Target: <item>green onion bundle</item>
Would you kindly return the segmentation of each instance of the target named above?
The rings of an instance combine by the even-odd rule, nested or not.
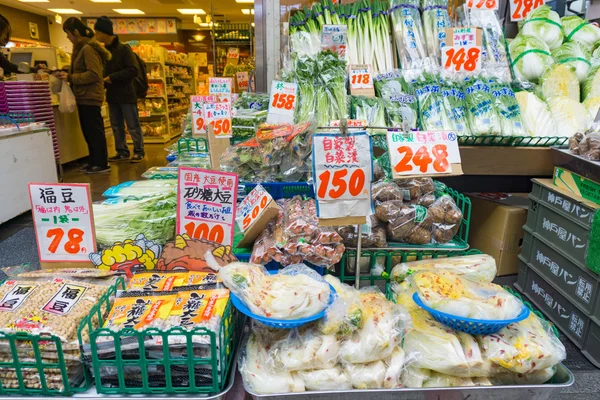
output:
[[[419,10],[419,0],[390,0],[390,6],[389,13],[391,16],[392,26],[392,30],[395,40],[397,53],[401,64],[406,69],[419,67],[427,56],[427,52],[423,28],[423,24]]]
[[[441,48],[447,45],[446,28],[451,27],[451,23],[447,9],[447,0],[423,0],[423,21],[424,33],[428,55],[440,64],[441,62]]]

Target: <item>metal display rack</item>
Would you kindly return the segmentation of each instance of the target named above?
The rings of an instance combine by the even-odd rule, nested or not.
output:
[[[249,52],[252,56],[254,47],[254,29],[250,23],[223,23],[219,24],[213,24],[212,28],[213,52],[213,59],[215,76],[222,76],[226,63],[226,53],[228,47],[238,47],[240,46],[249,47]],[[225,52],[225,56],[219,56],[218,52]],[[221,64],[219,60],[225,59],[225,62]]]

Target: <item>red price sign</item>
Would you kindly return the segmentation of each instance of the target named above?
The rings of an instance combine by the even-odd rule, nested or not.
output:
[[[84,239],[84,231],[77,228],[73,228],[66,230],[62,228],[51,228],[47,230],[45,235],[50,241],[47,245],[47,251],[52,254],[62,251],[68,254],[77,254],[80,252],[87,253],[87,249],[81,247],[81,243]]]
[[[362,95],[371,97],[375,96],[373,83],[372,76],[372,70],[370,65],[364,64],[359,65],[349,65],[349,78],[350,90],[351,94],[356,95]]]
[[[210,120],[210,124],[213,128],[214,134],[218,136],[230,135],[231,133],[231,123],[230,119],[220,119],[211,121]]]
[[[267,123],[294,123],[294,116],[297,100],[297,84],[278,81],[272,81],[269,108],[267,119]]]
[[[330,171],[323,171],[318,177],[317,188],[318,186],[317,197],[320,199],[331,199],[335,200],[340,198],[344,195],[348,194],[353,197],[368,193],[366,189],[365,189],[366,177],[365,171],[361,169],[354,169],[350,174],[349,169],[345,168],[334,172]]]
[[[437,173],[442,173],[451,172],[451,168],[448,159],[447,145],[443,144],[438,144],[429,148],[424,145],[420,147],[415,151],[409,146],[401,146],[396,149],[401,156],[400,161],[393,166],[394,171],[401,174],[407,172],[412,173],[416,173],[420,172],[422,174],[426,173],[432,169]]]
[[[294,94],[275,93],[272,98],[271,106],[276,109],[280,109],[291,110],[294,108],[296,97]]]
[[[225,238],[225,231],[222,225],[215,225],[211,226],[207,223],[188,222],[184,227],[185,231],[191,238],[198,239],[203,239],[208,240],[219,243],[222,243]]]
[[[222,102],[218,103],[212,103],[204,104],[204,113],[205,123],[212,126],[214,135],[217,137],[222,137],[226,138],[232,136],[231,129],[231,104],[228,102]]]
[[[520,21],[526,18],[529,13],[545,4],[544,0],[510,0],[511,21]]]
[[[444,69],[465,72],[473,72],[481,70],[481,46],[469,46],[465,47],[457,46],[448,46],[442,48],[442,62]]]
[[[498,0],[467,0],[466,4],[468,8],[471,8],[485,10],[497,10],[499,6],[498,4]]]
[[[262,196],[259,202],[252,208],[251,212],[246,215],[245,216],[242,221],[242,229],[245,230],[251,225],[252,221],[260,215],[261,211],[265,209],[271,199],[268,194]]]

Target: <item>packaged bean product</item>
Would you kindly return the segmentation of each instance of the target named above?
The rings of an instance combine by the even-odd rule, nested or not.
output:
[[[128,290],[157,291],[169,291],[176,287],[183,286],[187,284],[189,280],[189,275],[187,272],[175,271],[167,271],[161,272],[157,271],[155,272],[146,272],[135,274],[131,279],[127,287]]]
[[[124,328],[132,328],[136,330],[143,330],[147,328],[163,328],[173,306],[177,298],[177,293],[161,291],[154,292],[134,291],[118,291],[112,308],[103,326],[114,331],[118,331]]]

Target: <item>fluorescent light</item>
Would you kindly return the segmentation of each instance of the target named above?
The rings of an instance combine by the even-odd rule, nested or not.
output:
[[[237,4],[238,3],[250,3],[254,4],[254,0],[235,0]]]
[[[244,15],[250,15],[250,14],[254,15],[254,9],[243,9],[241,10]]]
[[[137,9],[114,9],[112,10],[120,14],[137,15],[142,15],[146,13],[141,10]]]
[[[20,2],[27,3],[46,3],[50,1],[48,0],[19,0]]]
[[[83,13],[79,11],[74,9],[68,9],[59,8],[55,9],[47,9],[50,11],[54,13],[63,14],[81,14]]]
[[[192,15],[197,14],[204,15],[207,13],[202,9],[177,9],[178,12],[185,15]]]

